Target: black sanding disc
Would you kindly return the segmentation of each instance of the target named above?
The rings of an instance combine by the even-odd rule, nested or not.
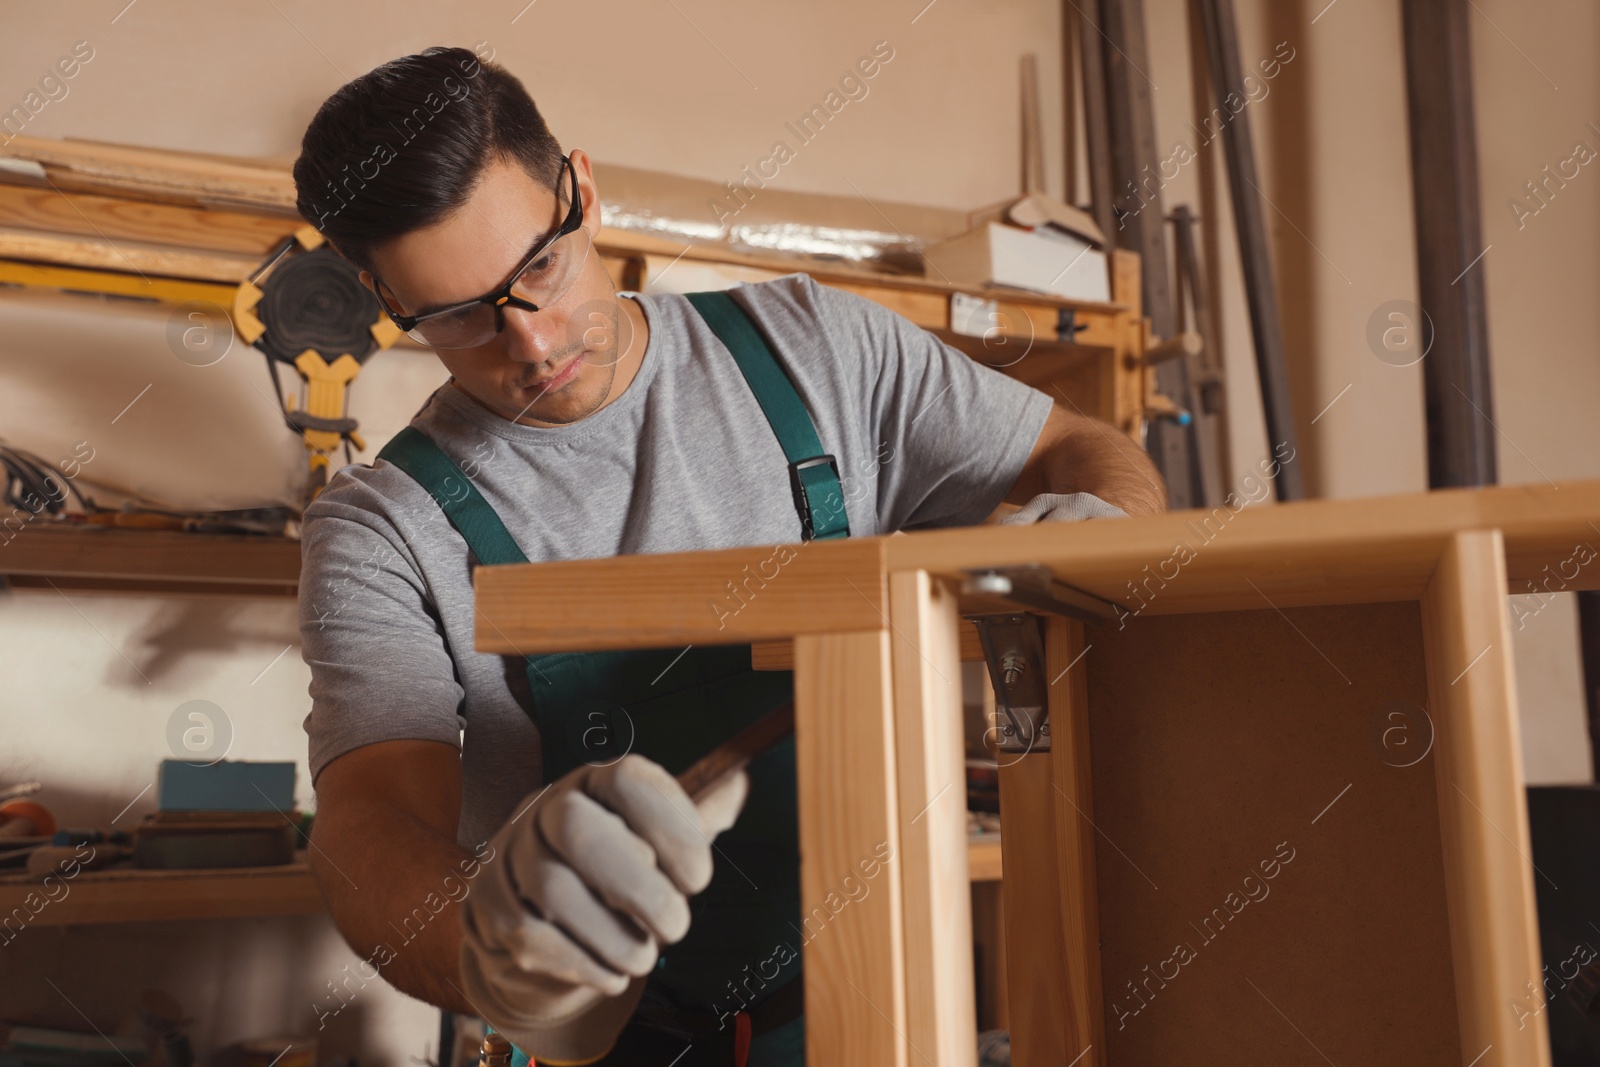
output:
[[[370,330],[382,312],[371,292],[360,283],[358,271],[330,248],[324,247],[290,257],[278,264],[261,284],[263,295],[255,310],[266,331],[255,344],[274,359],[291,364],[305,349],[315,349],[329,364],[347,352],[360,363],[377,347]]]

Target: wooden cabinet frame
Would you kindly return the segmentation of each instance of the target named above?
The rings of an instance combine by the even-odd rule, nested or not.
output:
[[[804,907],[820,930],[804,944],[809,1063],[970,1067],[976,1060],[958,668],[975,654],[961,589],[966,571],[1032,562],[1114,606],[1105,622],[1047,621],[1053,746],[1003,770],[1006,933],[1013,1049],[1017,1064],[1480,1063],[1545,1067],[1548,1056],[1506,593],[1600,539],[1600,481],[1557,488],[1505,488],[1030,527],[982,527],[796,545],[774,577],[744,582],[772,547],[481,568],[476,575],[478,649],[503,654],[757,641],[762,664],[795,669]],[[865,896],[831,912],[826,901],[863,859],[889,854]],[[1387,733],[1391,704],[1407,714],[1409,751]],[[718,605],[732,579],[743,581],[737,612]],[[1600,586],[1593,567],[1581,569],[1569,588]],[[1164,946],[1187,940],[1190,960]]]

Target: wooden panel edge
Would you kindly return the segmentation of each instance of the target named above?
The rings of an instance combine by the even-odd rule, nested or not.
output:
[[[1463,1063],[1475,1063],[1493,1047],[1496,1064],[1512,1067],[1549,1067],[1550,1059],[1524,779],[1509,628],[1506,616],[1504,542],[1498,529],[1459,532],[1449,540],[1422,601],[1446,885]]]
[[[907,1039],[917,1062],[942,1067],[976,1067],[976,994],[974,981],[970,877],[966,823],[963,704],[956,591],[922,571],[890,574],[890,614],[904,911],[906,933]]]

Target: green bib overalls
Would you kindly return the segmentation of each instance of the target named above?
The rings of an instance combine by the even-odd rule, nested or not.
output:
[[[803,1015],[762,1034],[762,1003],[782,989],[785,1016],[794,1014],[801,989],[798,825],[794,744],[792,737],[749,765],[750,794],[736,823],[716,839],[716,871],[708,888],[690,901],[692,921],[686,938],[663,951],[635,1015],[601,1064],[666,1063],[685,1046],[693,1047],[675,1067],[743,1065],[754,1016],[757,1041],[750,1065],[803,1065]],[[543,781],[549,783],[584,763],[606,764],[635,751],[677,774],[732,735],[793,696],[792,672],[752,670],[750,645],[679,649],[555,653],[525,657],[533,718],[541,738]],[[793,384],[747,313],[724,292],[688,294],[688,298],[736,361],[785,452],[803,540],[848,537],[849,531],[836,460],[823,452],[816,430]],[[424,434],[407,426],[378,453],[428,489],[480,565],[528,562],[496,513],[460,469]],[[512,1067],[528,1062],[518,1051]]]

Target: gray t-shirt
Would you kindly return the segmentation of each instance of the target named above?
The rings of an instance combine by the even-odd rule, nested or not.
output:
[[[650,334],[638,374],[623,394],[591,417],[557,428],[507,422],[447,382],[412,419],[473,481],[531,562],[798,542],[802,534],[782,448],[731,356],[683,296],[632,294],[649,320]],[[472,586],[466,546],[431,496],[395,465],[380,462],[341,468],[304,515],[299,620],[313,709],[305,720],[313,779],[338,756],[364,745],[394,739],[431,739],[462,747],[464,789],[459,841],[466,846],[486,839],[540,781],[540,749],[521,659],[475,652]],[[1013,487],[1052,406],[1049,395],[977,363],[893,312],[871,301],[792,275],[731,290],[762,328],[812,416],[824,449],[837,457],[851,536],[981,523]]]

